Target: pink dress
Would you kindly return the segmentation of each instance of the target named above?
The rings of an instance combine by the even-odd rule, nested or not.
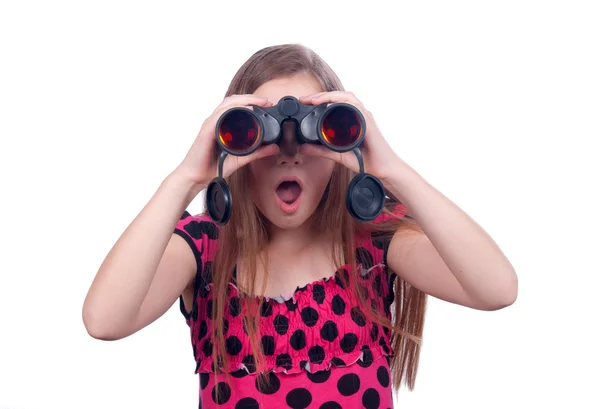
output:
[[[218,408],[244,409],[267,408],[318,409],[393,408],[389,359],[393,356],[388,329],[367,320],[359,307],[358,303],[344,287],[340,274],[348,274],[345,266],[333,275],[297,288],[289,299],[266,298],[260,313],[260,342],[267,363],[270,383],[266,386],[257,382],[256,369],[249,340],[244,328],[241,313],[244,307],[234,282],[231,282],[225,314],[225,333],[228,367],[221,369],[231,375],[228,382],[222,372],[218,377],[219,393],[215,394],[215,377],[213,370],[211,331],[212,297],[212,266],[218,242],[219,227],[206,215],[191,215],[185,211],[174,232],[186,240],[194,252],[198,268],[195,283],[193,307],[188,312],[180,296],[180,308],[190,329],[192,348],[199,380],[199,408]],[[356,258],[362,260],[360,268],[362,287],[379,311],[390,319],[390,306],[393,301],[393,283],[396,274],[388,275],[385,260],[389,240],[373,236],[357,238]]]

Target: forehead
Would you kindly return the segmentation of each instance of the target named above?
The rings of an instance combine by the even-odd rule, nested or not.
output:
[[[278,78],[268,81],[260,86],[253,94],[256,95],[266,97],[275,104],[282,98],[289,95],[299,98],[299,97],[312,94],[323,91],[319,83],[313,76],[306,74],[300,74],[295,76]]]

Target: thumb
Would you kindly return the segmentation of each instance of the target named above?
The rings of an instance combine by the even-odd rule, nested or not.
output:
[[[335,161],[339,161],[339,153],[333,151],[321,145],[313,144],[306,143],[299,146],[299,153],[303,155],[310,156],[320,157],[333,160]]]
[[[278,154],[281,150],[277,144],[269,144],[261,147],[249,155],[240,157],[239,156],[237,161],[238,167],[242,167],[253,161],[270,156]]]

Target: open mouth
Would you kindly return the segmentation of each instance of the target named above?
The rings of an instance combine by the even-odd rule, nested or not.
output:
[[[279,199],[287,205],[291,205],[297,201],[302,191],[300,184],[298,182],[289,180],[291,181],[284,181],[278,185],[276,189],[276,193]]]

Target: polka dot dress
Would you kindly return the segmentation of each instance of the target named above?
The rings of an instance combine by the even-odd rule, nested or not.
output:
[[[180,308],[190,329],[192,348],[199,380],[199,408],[229,408],[233,409],[276,408],[308,409],[393,408],[389,359],[393,355],[389,341],[389,331],[377,324],[369,322],[358,306],[358,300],[346,289],[341,274],[350,279],[346,265],[332,275],[296,289],[289,299],[264,299],[259,318],[260,342],[268,370],[267,382],[259,382],[250,341],[243,324],[242,318],[245,306],[234,282],[229,283],[230,288],[224,314],[225,345],[228,357],[227,367],[222,367],[221,371],[229,373],[228,379],[222,372],[215,378],[212,354],[214,346],[210,336],[212,329],[212,267],[219,236],[218,226],[206,215],[193,216],[185,211],[174,232],[187,241],[195,255],[198,268],[191,311],[187,311],[180,296]],[[395,275],[388,277],[385,265],[387,241],[373,237],[357,237],[356,260],[361,260],[359,286],[377,310],[389,318],[393,297],[392,286]]]

